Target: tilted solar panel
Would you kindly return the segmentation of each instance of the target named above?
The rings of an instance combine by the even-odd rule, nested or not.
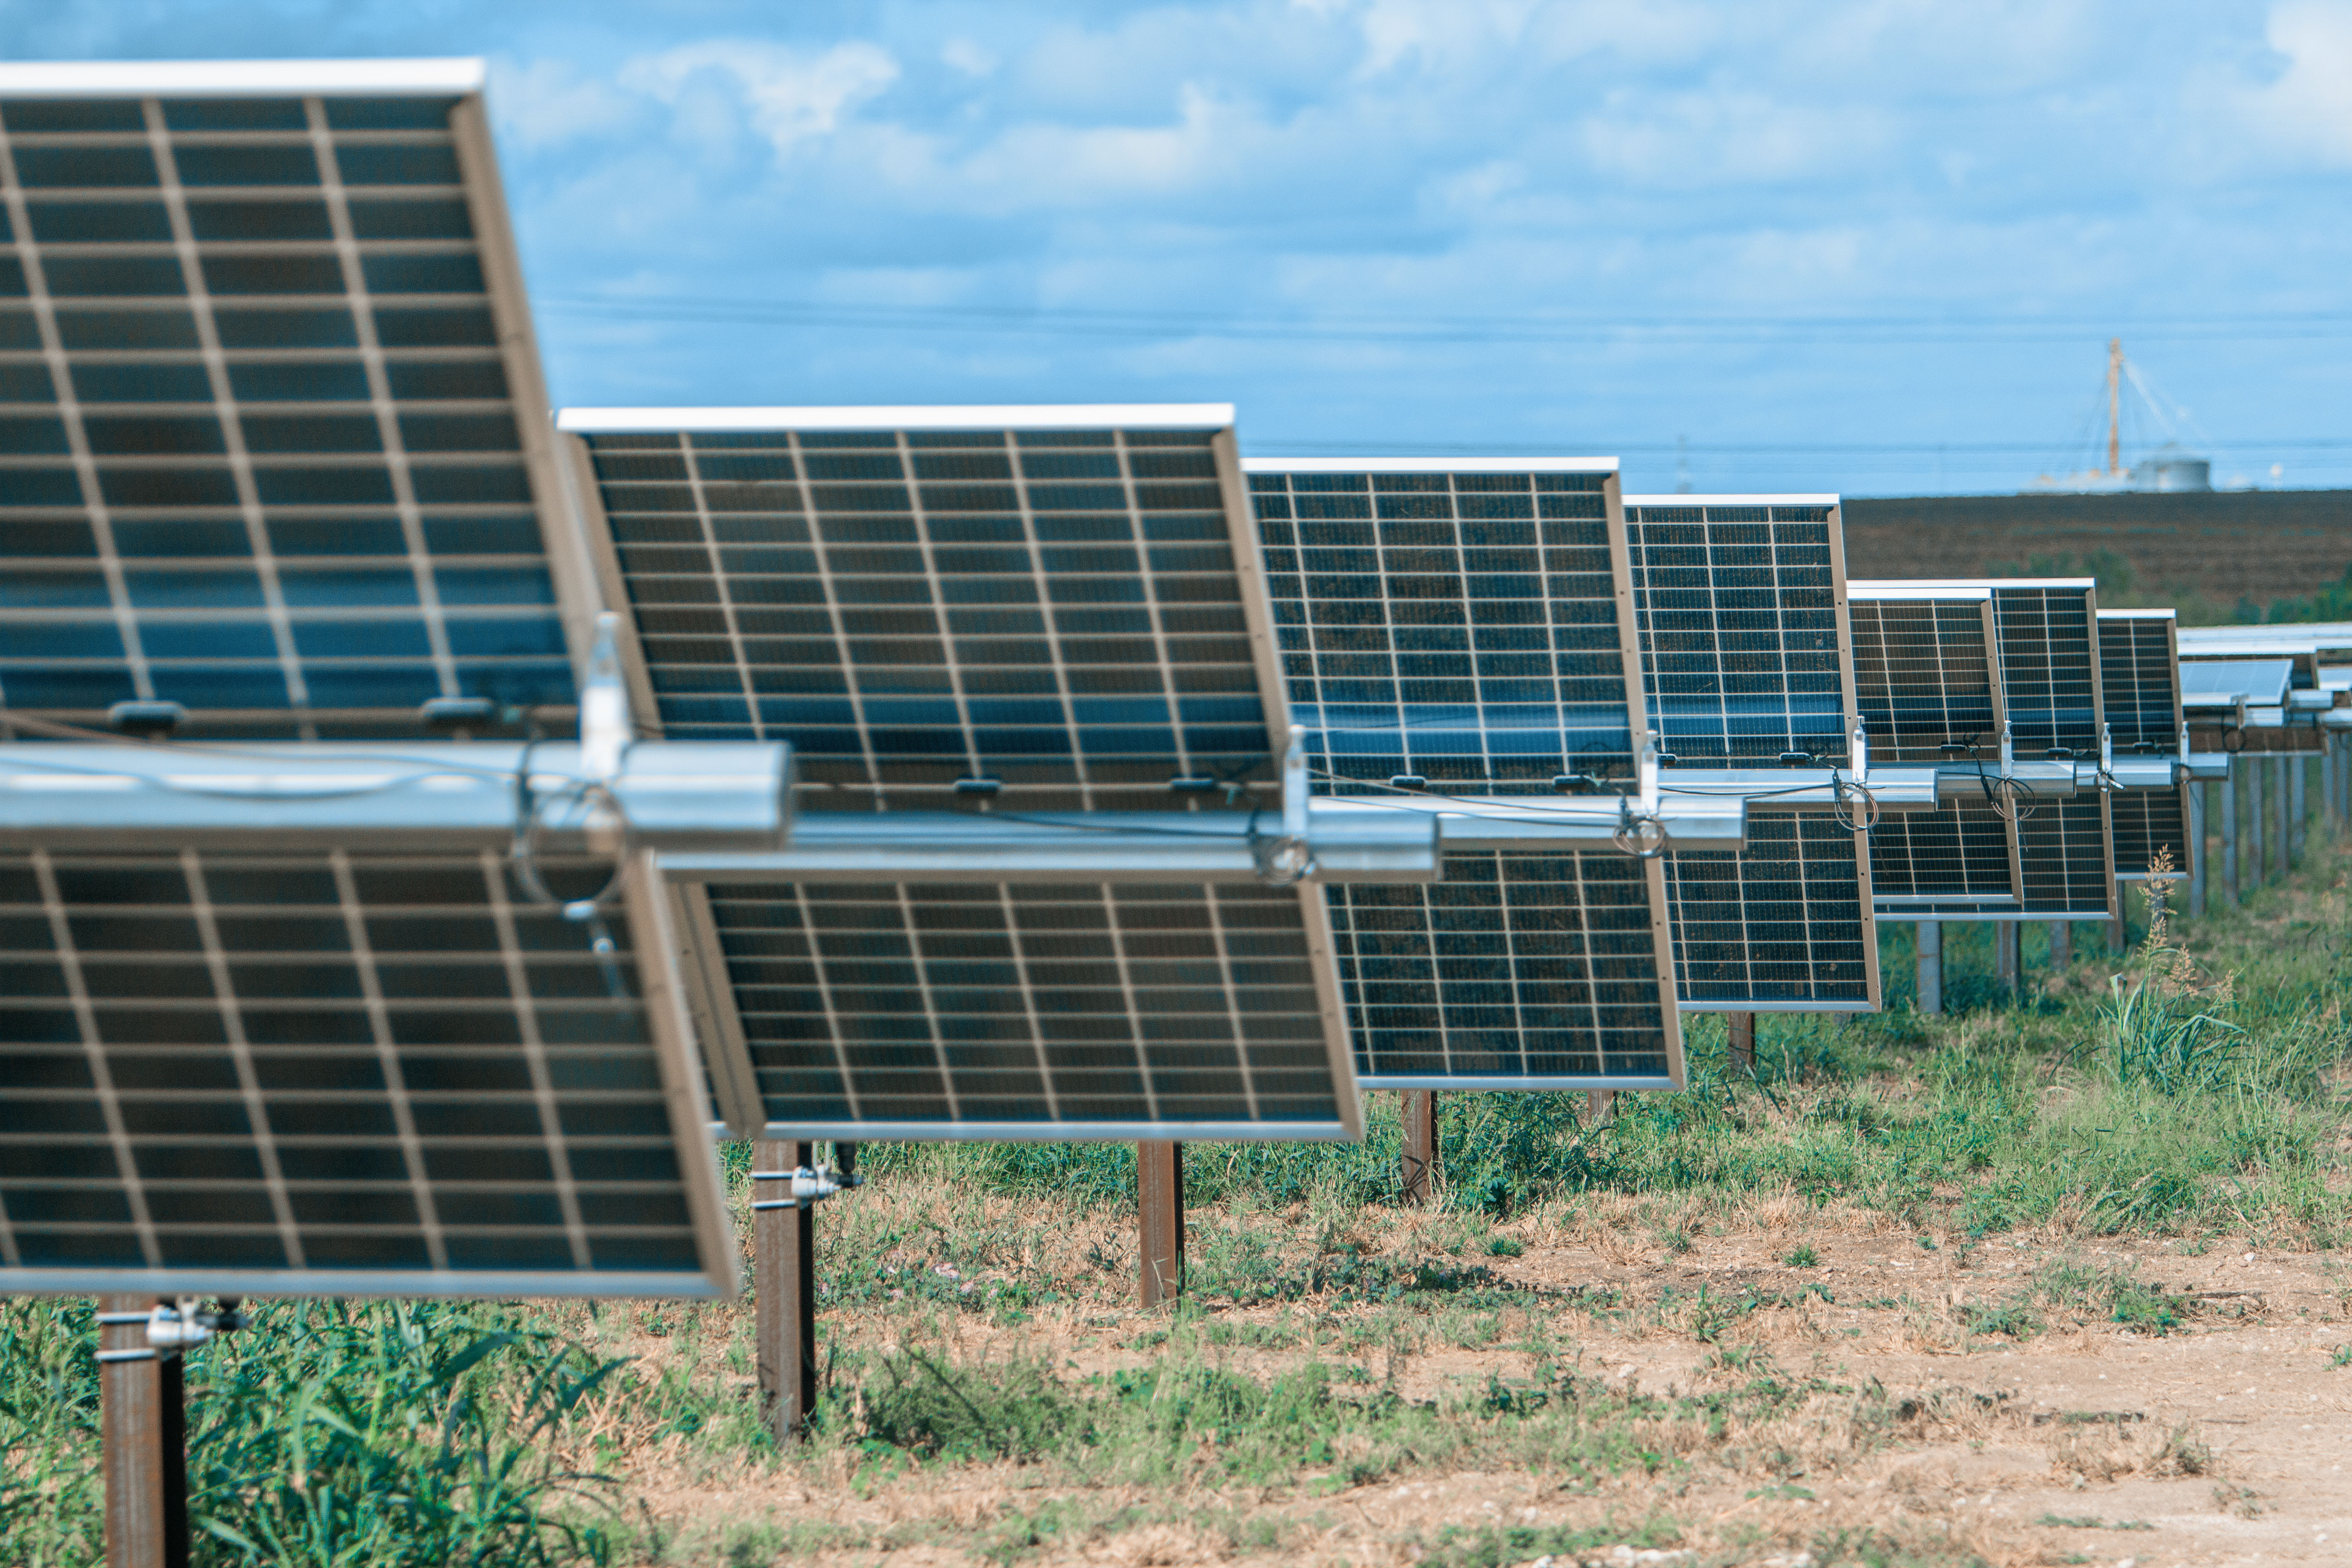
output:
[[[586,652],[589,584],[562,515],[536,349],[485,118],[478,61],[172,67],[0,67],[0,707],[88,725],[121,700],[173,701],[189,710],[183,735],[394,737],[416,731],[427,700],[477,698],[568,726],[573,658]],[[477,730],[520,727],[513,712]]]
[[[700,952],[704,1010],[716,1023],[714,1077],[722,1097],[737,1083],[771,1136],[1063,1141],[1075,1138],[1335,1139],[1360,1134],[1318,889],[1243,883],[719,883],[688,919],[709,921]]]
[[[1867,868],[1868,838],[1825,811],[1767,810],[1751,802],[1748,818],[1748,847],[1738,853],[1682,853],[1667,858],[1665,880],[1675,959],[1675,995],[1683,1009],[1707,1011],[1864,1011],[1877,1007],[1877,968]]]
[[[2182,719],[2175,615],[2170,611],[2099,611],[2098,618],[2103,706],[2116,757],[2175,754],[2179,745]],[[2109,800],[2116,874],[2127,879],[2145,877],[2161,851],[2173,870],[2186,872],[2189,846],[2183,784],[2165,788],[2116,791]]]
[[[1927,813],[1885,813],[1871,833],[1871,875],[1877,912],[1892,918],[1938,920],[2018,918],[2023,895],[2016,824],[1998,813],[1988,799],[1964,795]]]
[[[2094,585],[2088,581],[2056,580],[2048,584],[1999,584],[1992,588],[2006,711],[2018,757],[2063,753],[2083,761],[2100,755],[2102,710]]]
[[[562,418],[591,500],[591,543],[613,605],[626,607],[636,634],[626,658],[640,706],[670,739],[784,739],[796,747],[807,810],[937,807],[982,797],[1004,809],[1155,810],[1227,807],[1226,782],[1276,787],[1279,706],[1249,522],[1242,504],[1227,407],[1169,405],[1122,408],[568,410]]]
[[[1858,700],[1874,763],[1931,764],[1957,760],[1950,747],[1973,745],[1983,754],[1998,753],[2001,706],[1989,593],[1958,597],[1896,599],[1853,595],[1850,613]]]
[[[1334,936],[1360,1078],[1367,1087],[1481,1089],[1655,1088],[1680,1085],[1684,1070],[1659,863],[1616,854],[1494,852],[1447,853],[1442,882],[1421,885],[1342,885],[1330,888]]]
[[[2037,918],[2102,919],[2115,915],[2115,863],[2108,795],[2088,788],[2066,798],[2038,801],[2018,825],[2025,914]]]
[[[1559,788],[1631,791],[1639,682],[1623,526],[1613,462],[1605,459],[1265,458],[1246,463],[1292,710],[1318,770],[1317,794],[1378,796],[1417,779],[1432,792],[1486,795],[1549,795]],[[1335,884],[1326,890],[1358,1078],[1370,1087],[1492,1089],[1640,1088],[1680,1083],[1683,1068],[1660,868],[1616,853],[1449,851],[1437,885]]]
[[[1650,712],[1672,763],[1661,775],[1669,791],[1677,768],[1744,766],[1803,759],[1846,766],[1857,710],[1837,502],[1833,496],[1633,496],[1625,502],[1637,633]],[[1869,1009],[1879,994],[1865,838],[1828,814],[1759,811],[1751,801],[1748,847],[1738,852],[1671,856],[1664,873],[1674,931],[1677,998],[1684,1008],[1704,1010]]]
[[[1842,531],[1836,497],[1637,496],[1624,501],[1635,614],[1649,709],[1664,751],[1683,765],[1722,766],[1776,762],[1793,752],[1840,767],[1847,762],[1853,689],[1846,637]]]
[[[704,1122],[663,899],[647,857],[632,878],[609,961],[592,951],[593,929],[517,895],[504,854],[389,855],[357,847],[305,853],[6,851],[0,865],[0,1291],[377,1295],[732,1295],[738,1267]],[[541,870],[557,897],[581,897],[607,879],[610,863],[546,861]]]
[[[1245,464],[1294,723],[1305,731],[1320,794],[1383,793],[1393,777],[1418,777],[1440,791],[1475,794],[1550,793],[1563,774],[1630,782],[1634,769],[1628,693],[1637,668],[1622,607],[1630,590],[1614,463],[1594,460],[1255,459]]]

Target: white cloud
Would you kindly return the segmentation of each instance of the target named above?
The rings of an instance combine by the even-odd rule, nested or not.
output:
[[[984,77],[992,73],[1000,63],[996,55],[970,38],[959,37],[949,41],[940,51],[940,59],[952,68],[971,77]]]
[[[630,59],[619,74],[622,84],[687,111],[696,110],[699,84],[730,78],[752,128],[768,141],[781,161],[797,143],[835,132],[850,110],[885,89],[900,73],[896,60],[880,47],[863,42],[844,43],[815,55],[753,38],[713,38]],[[708,123],[696,129],[697,139],[711,139],[714,130]]]
[[[491,95],[502,136],[522,148],[532,151],[559,147],[585,136],[616,130],[633,116],[636,105],[607,82],[583,76],[569,60],[545,57],[522,63],[494,62]]]
[[[2345,0],[2290,0],[2271,9],[2266,30],[2267,42],[2288,61],[2286,68],[2272,83],[2247,93],[2242,108],[2250,119],[2276,140],[2336,163],[2352,163],[2352,4]]]

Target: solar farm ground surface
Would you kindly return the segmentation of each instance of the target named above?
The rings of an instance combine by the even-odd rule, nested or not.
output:
[[[2198,999],[2247,1030],[2242,1048],[2176,1089],[2119,1068],[2096,1012],[2110,973],[2136,972],[2080,932],[2073,968],[2056,974],[2029,926],[2029,1005],[1994,1005],[1988,931],[1948,931],[1948,1017],[1909,1015],[1903,927],[1884,931],[1891,1013],[1836,1029],[1806,1016],[1762,1019],[1758,1081],[1726,1082],[1717,1022],[1694,1026],[1692,1090],[1636,1097],[1602,1127],[1580,1126],[1582,1097],[1446,1096],[1442,1205],[1397,1206],[1395,1100],[1377,1095],[1363,1145],[1192,1149],[1189,1302],[1172,1314],[1135,1310],[1131,1165],[1121,1148],[869,1148],[870,1185],[823,1211],[819,1256],[824,1388],[814,1441],[779,1457],[755,1419],[750,1307],[551,1304],[352,1310],[289,1303],[193,1363],[193,1433],[205,1463],[196,1515],[235,1530],[383,1543],[368,1561],[589,1562],[589,1531],[615,1564],[1424,1563],[1470,1568],[1649,1558],[1705,1568],[1795,1564],[2322,1563],[2344,1561],[2343,1456],[2352,1435],[2352,1210],[2338,969],[2352,857],[2322,837],[2295,874],[2186,930],[2187,978],[2234,979]],[[15,1305],[0,1315],[0,1542],[9,1561],[86,1561],[98,1520],[88,1306]],[[467,1537],[415,1533],[476,1475],[473,1451],[521,1454]],[[580,1533],[521,1541],[530,1508]],[[297,1436],[310,1444],[304,1486],[261,1484],[288,1475]]]

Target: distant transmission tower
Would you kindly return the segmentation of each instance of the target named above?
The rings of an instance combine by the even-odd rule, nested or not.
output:
[[[1687,436],[1677,436],[1675,494],[1688,494],[1694,491],[1693,477],[1688,458]]]

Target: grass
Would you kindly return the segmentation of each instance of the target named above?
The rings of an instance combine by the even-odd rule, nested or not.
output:
[[[1435,1205],[1402,1207],[1394,1097],[1369,1096],[1369,1136],[1358,1146],[1202,1145],[1187,1149],[1188,1298],[1172,1314],[1133,1310],[1133,1151],[1124,1146],[869,1146],[867,1188],[823,1210],[824,1391],[810,1442],[779,1453],[757,1415],[748,1309],[653,1304],[260,1305],[255,1326],[190,1356],[191,1508],[205,1563],[744,1564],[923,1549],[1010,1563],[1118,1551],[1136,1563],[1326,1552],[1332,1531],[1369,1532],[1394,1560],[1495,1567],[1624,1545],[1812,1552],[1817,1563],[1960,1564],[1975,1559],[1952,1531],[1821,1511],[1854,1467],[1931,1440],[1977,1441],[2013,1413],[1956,1384],[1892,1391],[1839,1373],[1828,1352],[1869,1312],[1934,1349],[2003,1348],[2087,1326],[2153,1337],[2197,1331],[2199,1300],[2105,1244],[2161,1238],[2175,1251],[2340,1247],[2352,1231],[2343,1093],[2346,858],[2316,836],[2305,868],[2251,900],[2113,957],[2080,939],[2074,965],[2053,974],[2029,926],[2029,994],[2013,1002],[1993,987],[1989,930],[1947,927],[1947,1016],[1910,1009],[1910,928],[1882,931],[1889,1010],[1856,1020],[1765,1015],[1753,1074],[1727,1072],[1720,1019],[1693,1017],[1686,1091],[1620,1097],[1607,1122],[1588,1126],[1581,1095],[1446,1095]],[[94,1330],[87,1301],[0,1305],[0,1560],[47,1568],[101,1556]],[[1839,1247],[1854,1234],[1888,1237],[1912,1267],[1965,1282],[2011,1238],[2028,1237],[2048,1260],[1944,1298],[1853,1283]],[[1610,1347],[1648,1336],[1691,1346],[1691,1369],[1650,1386],[1607,1365]],[[2146,1474],[2206,1476],[2213,1453],[2187,1427],[2148,1442]],[[1758,1269],[1701,1279],[1675,1272],[1743,1237]],[[2083,1414],[2099,1463],[2131,1435]],[[758,1514],[726,1500],[782,1489],[803,1503]],[[1594,1266],[1528,1272],[1570,1246]]]

